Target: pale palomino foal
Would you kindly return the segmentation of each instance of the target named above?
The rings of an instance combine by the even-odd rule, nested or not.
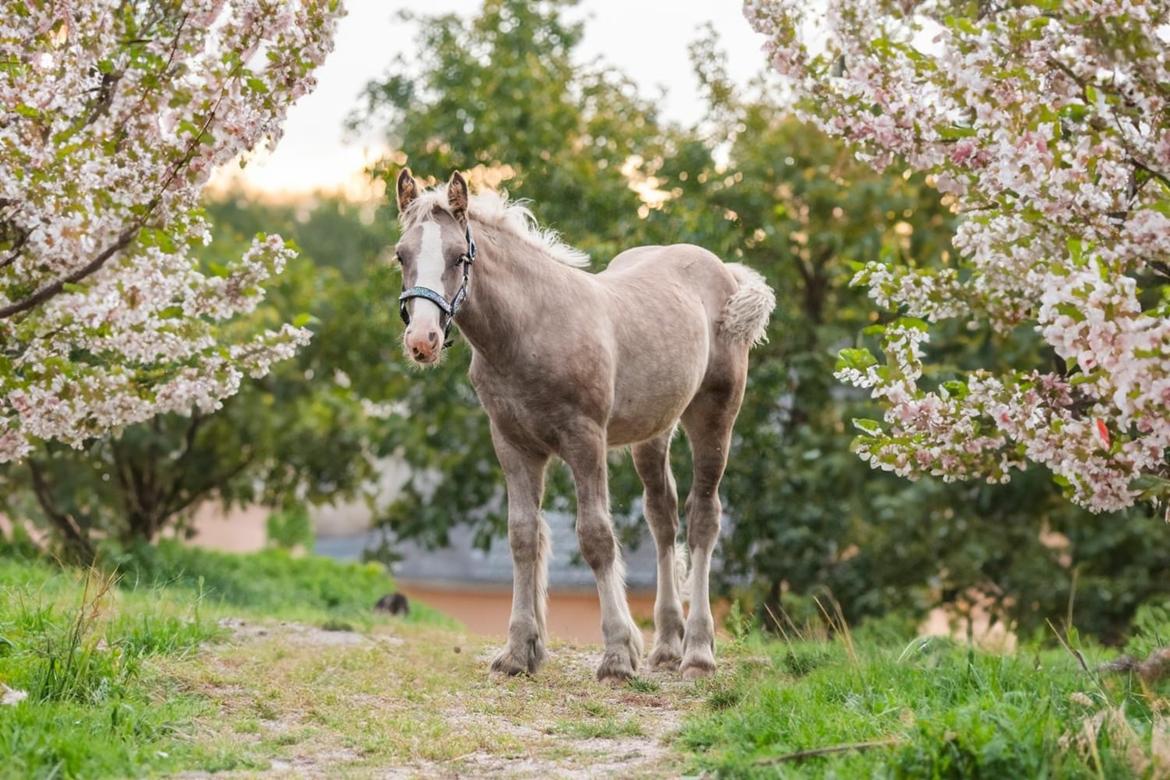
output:
[[[658,549],[654,644],[648,659],[650,667],[678,669],[689,679],[715,670],[714,626],[708,592],[710,561],[719,531],[722,510],[718,490],[728,456],[732,430],[744,393],[750,346],[762,339],[774,302],[773,293],[757,273],[693,245],[643,246],[620,253],[603,273],[591,274],[580,269],[588,259],[536,225],[530,211],[490,191],[470,196],[465,180],[456,172],[447,184],[422,192],[407,169],[396,180],[402,235],[395,252],[403,275],[402,315],[407,324],[403,343],[408,357],[422,366],[438,362],[452,319],[472,347],[470,378],[489,417],[493,442],[506,482],[509,540],[514,566],[513,600],[507,642],[491,669],[507,674],[534,673],[545,658],[548,531],[541,513],[546,468],[552,456],[560,457],[572,471],[578,498],[577,530],[581,555],[594,572],[601,604],[604,651],[597,677],[617,682],[633,676],[642,655],[642,639],[627,606],[621,553],[610,521],[606,451],[628,445],[644,489],[644,511]],[[677,494],[668,456],[672,434],[680,421],[693,449],[694,481],[686,505],[690,608],[684,621],[676,544],[679,522]]]

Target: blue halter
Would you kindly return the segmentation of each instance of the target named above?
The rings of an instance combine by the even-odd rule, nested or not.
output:
[[[407,305],[410,300],[420,298],[430,301],[441,309],[441,321],[444,337],[444,347],[449,347],[454,342],[448,338],[450,328],[455,316],[467,297],[470,268],[476,256],[476,245],[470,230],[470,223],[468,220],[465,231],[467,250],[457,261],[462,267],[462,283],[450,303],[442,293],[423,286],[417,286],[404,290],[399,298],[401,319],[408,326],[410,322],[410,316]]]

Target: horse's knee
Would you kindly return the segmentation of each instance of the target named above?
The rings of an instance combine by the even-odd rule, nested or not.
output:
[[[539,521],[535,522],[523,522],[509,523],[508,539],[513,561],[522,564],[529,563],[537,560],[540,554],[541,543]]]
[[[677,498],[670,493],[664,492],[653,494],[648,491],[643,496],[644,512],[655,540],[660,543],[673,542],[679,529],[678,508]]]
[[[709,549],[714,543],[718,536],[722,511],[722,506],[717,494],[706,496],[697,496],[692,494],[687,503],[687,522],[688,526],[687,541],[691,549]]]
[[[580,515],[577,528],[580,547],[582,557],[595,572],[607,569],[612,565],[616,557],[616,538],[608,520],[603,517],[588,518]]]

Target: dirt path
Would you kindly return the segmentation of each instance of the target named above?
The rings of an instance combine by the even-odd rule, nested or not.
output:
[[[553,643],[548,664],[533,678],[491,679],[486,671],[495,646],[463,633],[397,622],[376,626],[372,631],[330,630],[295,623],[259,624],[230,621],[231,638],[167,670],[182,679],[184,688],[211,698],[215,704],[199,725],[198,740],[245,757],[232,768],[248,776],[369,777],[518,777],[522,778],[667,777],[680,775],[685,764],[670,744],[686,711],[696,705],[711,684],[683,682],[676,674],[647,672],[633,683],[617,688],[595,682],[592,674],[600,659],[600,648]]]

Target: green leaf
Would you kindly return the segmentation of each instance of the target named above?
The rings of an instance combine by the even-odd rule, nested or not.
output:
[[[869,367],[877,364],[877,360],[868,349],[862,348],[847,348],[841,350],[838,354],[838,360],[836,366],[836,370],[847,369],[863,370]]]
[[[952,140],[974,136],[977,134],[975,128],[962,126],[950,125],[938,128],[937,131],[942,138]]]
[[[967,397],[969,390],[968,386],[965,382],[958,380],[949,380],[942,383],[942,387],[948,392],[951,397],[961,400]]]
[[[864,433],[871,436],[877,436],[882,434],[883,430],[881,424],[877,421],[865,418],[853,418],[851,422],[854,427]]]
[[[926,321],[916,317],[903,316],[894,321],[893,325],[900,328],[917,330],[925,332],[929,330],[929,326]]]
[[[1085,315],[1078,306],[1068,302],[1061,302],[1056,305],[1056,310],[1061,314],[1069,317],[1076,322],[1082,322],[1086,319]]]

